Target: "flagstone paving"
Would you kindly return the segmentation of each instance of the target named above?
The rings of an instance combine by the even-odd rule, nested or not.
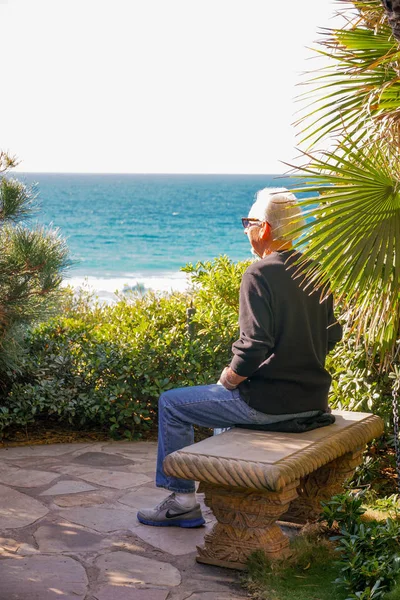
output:
[[[154,486],[156,442],[96,442],[95,443],[31,446],[0,449],[0,600],[121,600],[243,600],[248,596],[239,586],[237,572],[196,563],[196,545],[202,545],[204,536],[214,523],[213,515],[200,498],[206,523],[204,527],[192,529],[146,527],[136,520],[137,508],[155,505],[169,493]]]

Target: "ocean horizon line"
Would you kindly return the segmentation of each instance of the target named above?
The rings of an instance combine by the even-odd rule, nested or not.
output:
[[[190,177],[197,176],[208,176],[251,177],[265,177],[263,176],[274,177],[291,178],[291,174],[279,173],[232,173],[214,172],[210,173],[200,172],[130,172],[123,171],[119,172],[87,171],[37,171],[35,170],[31,171],[12,169],[12,173],[23,175],[94,175],[102,175],[106,176],[110,175],[114,175],[163,176],[186,176]]]

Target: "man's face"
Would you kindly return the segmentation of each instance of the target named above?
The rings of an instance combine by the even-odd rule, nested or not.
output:
[[[261,258],[264,253],[266,244],[265,243],[265,227],[267,223],[254,219],[248,219],[244,221],[244,232],[248,237],[251,247],[253,254]]]

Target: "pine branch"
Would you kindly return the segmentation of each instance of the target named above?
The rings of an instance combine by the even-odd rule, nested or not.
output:
[[[3,151],[0,151],[0,173],[4,173],[10,169],[16,167],[19,163],[18,159],[14,156],[12,156],[7,153]]]
[[[62,293],[60,286],[64,272],[71,266],[67,245],[57,229],[38,227],[32,230],[23,226],[21,222],[30,217],[36,205],[36,194],[20,182],[5,176],[6,172],[17,164],[16,159],[0,151],[0,384],[6,380],[5,372],[18,359],[18,341],[22,327],[50,315]]]
[[[36,196],[31,189],[27,188],[19,181],[2,177],[0,180],[0,224],[6,222],[17,222],[30,216],[35,208],[35,204]]]

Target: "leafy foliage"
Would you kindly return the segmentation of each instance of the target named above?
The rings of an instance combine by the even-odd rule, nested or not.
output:
[[[366,412],[372,412],[382,417],[389,429],[393,424],[391,389],[391,369],[383,370],[379,355],[374,354],[373,350],[366,342],[362,344],[358,343],[356,335],[345,326],[344,338],[327,357],[326,365],[333,378],[330,391],[330,405],[340,410],[346,410]]]
[[[316,261],[306,269],[315,286],[325,287],[330,283],[344,305],[358,338],[362,336],[379,347],[383,353],[392,349],[396,341],[399,326],[400,302],[398,291],[400,284],[400,254],[399,250],[400,228],[400,189],[398,183],[400,175],[393,163],[393,150],[375,143],[366,147],[352,146],[350,150],[351,140],[346,139],[348,153],[341,158],[330,152],[323,153],[323,158],[312,158],[307,167],[309,187],[305,189],[313,193],[312,197],[301,202],[312,222],[311,230],[307,232],[307,246],[304,251],[304,257]]]
[[[339,556],[340,577],[334,582],[345,587],[350,593],[347,599],[362,600],[377,600],[384,597],[387,590],[394,586],[400,574],[400,523],[389,518],[384,522],[372,521],[368,523],[362,523],[362,516],[366,509],[362,507],[363,497],[359,494],[353,495],[348,493],[335,496],[327,503],[322,503],[323,511],[321,518],[331,526],[336,522],[340,529],[339,535],[332,538],[337,544],[337,549]]]
[[[400,239],[400,175],[398,167],[399,129],[400,125],[399,49],[386,18],[382,3],[377,0],[340,1],[345,10],[345,25],[340,29],[324,30],[316,51],[330,59],[328,66],[318,70],[307,84],[311,91],[304,96],[310,101],[298,124],[303,142],[307,141],[306,164],[297,171],[311,186],[312,195],[301,203],[309,216],[309,223],[300,241],[306,259],[315,259],[321,265],[310,272],[315,285],[325,290],[329,281],[336,294],[340,295],[358,340],[363,337],[387,359],[381,365],[388,366],[396,353],[399,327]],[[316,145],[322,143],[329,150],[321,151]]]
[[[67,246],[57,230],[46,230],[40,227],[28,228],[25,223],[35,209],[36,197],[31,189],[27,189],[23,184],[6,176],[8,170],[17,164],[16,160],[0,151],[0,372],[0,386],[6,386],[12,372],[21,368],[20,359],[23,350],[19,343],[23,333],[24,327],[49,314],[60,299],[60,285],[63,273],[70,263]]]
[[[385,512],[391,512],[397,520],[400,515],[400,503],[398,494],[393,494],[389,496],[381,498],[376,498],[372,506],[375,510]]]
[[[329,528],[336,522],[350,530],[356,521],[359,521],[361,516],[367,511],[362,505],[363,503],[363,498],[361,494],[357,495],[348,494],[336,495],[327,503],[322,503],[322,508],[321,519],[327,522]]]
[[[169,388],[214,382],[231,357],[231,345],[238,335],[238,308],[240,280],[249,262],[235,264],[226,257],[220,257],[211,262],[188,265],[184,269],[191,278],[192,286],[189,293],[165,296],[149,293],[124,297],[114,306],[98,306],[91,297],[66,298],[62,314],[36,326],[26,337],[27,352],[20,355],[20,371],[10,371],[11,382],[3,397],[0,413],[0,430],[12,424],[24,425],[44,416],[67,422],[77,427],[93,424],[109,429],[115,435],[135,436],[155,424],[158,395]],[[333,376],[330,398],[331,407],[345,410],[372,411],[379,414],[391,425],[390,373],[380,371],[379,355],[371,363],[369,346],[357,346],[355,335],[347,331],[345,338],[328,358],[327,367]],[[192,318],[193,333],[189,334],[186,311],[192,302],[196,312]]]
[[[220,257],[213,262],[187,266],[185,270],[192,275],[193,289],[190,295],[176,293],[166,297],[152,293],[131,295],[112,306],[93,305],[90,299],[81,298],[66,305],[63,314],[37,326],[28,336],[29,352],[24,359],[22,374],[15,374],[7,396],[0,410],[0,429],[13,424],[24,425],[41,416],[49,416],[81,427],[95,423],[108,429],[112,435],[136,436],[155,424],[158,397],[163,391],[176,387],[205,384],[217,381],[222,368],[230,361],[231,345],[238,335],[238,299],[241,276],[248,263],[233,264],[227,257]],[[192,301],[196,307],[194,336],[189,335],[186,310]]]
[[[208,331],[208,335],[215,333],[216,336],[222,336],[220,350],[224,352],[228,351],[228,358],[230,358],[230,348],[224,347],[226,332],[238,331],[239,288],[243,273],[249,265],[251,261],[245,261],[234,263],[224,256],[213,262],[199,262],[194,266],[190,264],[181,269],[190,275],[196,308],[194,320],[198,325],[200,334]]]
[[[337,29],[327,32],[321,40],[319,53],[330,59],[329,66],[324,68],[320,74],[306,82],[311,89],[303,95],[303,100],[311,100],[307,107],[312,109],[308,117],[308,122],[302,129],[303,141],[310,140],[314,144],[324,137],[335,132],[346,130],[348,134],[355,131],[360,134],[360,122],[372,119],[376,128],[370,130],[366,127],[362,133],[363,137],[373,132],[375,136],[380,131],[379,124],[385,127],[397,125],[400,116],[398,99],[400,86],[397,74],[397,65],[400,55],[397,43],[391,35],[391,31],[386,22],[375,24],[373,28],[358,17],[349,29]],[[318,96],[318,108],[314,107]]]

